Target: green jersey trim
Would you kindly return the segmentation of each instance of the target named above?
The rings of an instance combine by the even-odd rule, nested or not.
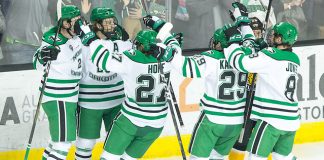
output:
[[[119,82],[115,84],[107,85],[92,85],[84,84],[80,84],[80,88],[102,88],[100,89],[106,88],[110,88],[119,86],[124,84],[124,82],[122,81]]]
[[[230,54],[228,61],[229,62],[231,62],[232,56],[233,56],[235,52],[240,51],[242,51],[244,54],[244,52],[241,47],[239,48],[237,48],[233,50]],[[234,61],[234,63],[235,63],[235,62]]]
[[[96,49],[94,53],[91,58],[92,62],[94,62],[94,60],[99,51],[99,50],[103,48],[103,45],[99,45]]]
[[[182,70],[183,73],[182,73],[184,77],[187,77],[187,68],[186,67],[188,62],[188,58],[186,57],[184,61],[184,62]]]
[[[293,116],[286,116],[271,114],[262,113],[258,112],[252,110],[252,111],[251,113],[258,116],[263,117],[274,118],[288,120],[296,120],[300,118],[299,114],[298,116],[291,117]]]
[[[127,110],[123,107],[122,106],[122,111],[125,112],[125,113],[130,115],[136,117],[148,120],[155,120],[164,118],[168,115],[166,114],[165,114],[157,116],[146,116],[139,114],[134,113]]]
[[[265,53],[268,56],[276,60],[281,61],[289,61],[297,64],[300,65],[300,61],[298,56],[294,53],[293,52],[285,51],[275,48],[270,48],[274,51],[272,53],[270,50],[266,49],[261,50],[261,52]]]
[[[99,98],[79,98],[79,101],[82,102],[102,102],[116,100],[126,97],[125,96],[123,93],[122,95],[112,96],[113,97]]]
[[[222,104],[226,104],[233,105],[238,104],[244,102],[245,102],[246,98],[244,98],[238,101],[223,101],[216,99],[212,97],[209,97],[206,93],[202,96],[207,100],[213,102],[219,103]]]
[[[243,116],[244,114],[244,112],[233,113],[229,113],[219,112],[211,111],[204,109],[204,112],[207,114],[212,115],[223,116],[230,117]]]
[[[52,79],[48,78],[47,81],[47,82],[54,83],[58,83],[62,84],[69,83],[77,83],[81,80],[79,79],[72,79],[66,80],[56,79]]]
[[[239,58],[239,62],[238,60],[239,64],[239,66],[242,71],[246,73],[248,72],[244,67],[244,65],[242,63],[242,59],[243,59],[245,55],[243,54],[241,54]],[[235,62],[234,61],[234,63],[235,63]]]
[[[166,104],[166,102],[161,103],[157,104],[151,104],[153,103],[147,104],[140,104],[133,99],[129,97],[127,97],[128,101],[134,103],[139,106],[142,107],[164,107]]]
[[[225,59],[225,57],[223,53],[216,50],[210,50],[208,51],[200,53],[205,56],[212,57],[210,58],[219,59],[217,60],[221,59]]]
[[[38,51],[37,51],[34,56],[33,63],[33,68],[36,69],[37,69],[37,60],[38,62],[37,57]]]
[[[263,98],[255,96],[254,99],[255,100],[262,102],[274,104],[284,105],[287,106],[291,106],[295,107],[298,106],[298,103],[292,103],[286,102],[275,100]]]
[[[69,39],[63,36],[63,35],[59,33],[56,38],[58,39],[55,41],[55,45],[54,42],[54,38],[58,28],[56,25],[56,27],[52,27],[49,31],[45,32],[42,38],[43,41],[51,45],[59,46],[60,45],[65,44],[68,40]]]
[[[195,65],[196,75],[196,77],[200,78],[201,76],[200,70],[199,70],[197,62],[194,60],[193,60]]]
[[[48,97],[59,98],[65,98],[74,96],[78,95],[78,92],[80,91],[71,92],[73,93],[61,94],[57,94],[49,93],[45,91],[44,90],[44,95]],[[38,89],[41,91],[41,88]]]

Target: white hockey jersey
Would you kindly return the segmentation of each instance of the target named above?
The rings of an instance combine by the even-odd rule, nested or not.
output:
[[[122,79],[119,74],[110,71],[99,69],[96,65],[91,62],[91,56],[89,47],[87,47],[88,51],[84,54],[83,69],[83,76],[80,82],[79,105],[85,108],[92,109],[105,109],[112,108],[122,103],[125,96],[124,91],[124,87]],[[132,43],[129,41],[123,41],[119,40],[113,41],[101,40],[100,43],[105,46],[111,54],[121,53],[124,51],[132,49]]]
[[[256,89],[252,108],[251,117],[253,119],[260,119],[265,121],[278,129],[286,131],[296,131],[300,125],[300,117],[297,98],[296,95],[296,88],[298,76],[298,68],[300,64],[298,56],[294,53],[290,51],[280,50],[279,49],[270,47],[262,50],[256,53],[246,54],[246,50],[237,44],[233,44],[225,49],[225,55],[231,66],[243,72],[257,73]]]
[[[75,36],[71,39],[68,39],[59,33],[55,45],[60,47],[60,52],[57,57],[57,60],[52,61],[50,67],[49,73],[46,82],[42,103],[54,100],[57,100],[71,102],[78,102],[79,82],[81,78],[82,70],[82,54],[84,47],[79,38]],[[40,47],[36,52],[33,58],[33,65],[35,69],[43,71],[45,68],[42,63],[42,61],[37,58],[40,53],[41,48],[45,46],[53,45],[53,42],[57,28],[58,27],[54,27],[44,34],[42,39],[42,43]],[[41,90],[42,83],[40,87]]]
[[[178,57],[174,57],[173,61],[178,61],[172,64],[183,64],[181,68],[179,66],[177,67],[182,73],[183,77],[196,78],[203,78],[205,87],[204,95],[200,100],[200,105],[209,120],[214,123],[219,124],[242,124],[243,120],[245,105],[245,87],[247,79],[247,74],[238,71],[232,68],[226,60],[224,54],[215,50],[210,50],[194,56],[186,57],[179,55],[175,55]]]
[[[148,56],[137,50],[126,51],[122,54],[115,53],[111,53],[107,47],[101,43],[99,39],[90,44],[91,58],[92,62],[97,65],[100,69],[107,70],[118,73],[122,78],[124,82],[125,94],[125,100],[122,107],[122,114],[128,118],[131,122],[140,127],[148,126],[156,128],[160,128],[163,127],[165,122],[168,111],[165,94],[165,84],[162,80],[158,68],[158,61],[150,55]],[[178,54],[181,54],[181,50],[176,40],[170,35],[172,37],[165,43],[169,47],[165,50],[169,51],[176,49]],[[169,81],[171,67],[168,63],[161,62],[165,76]],[[168,43],[172,40],[173,43]]]

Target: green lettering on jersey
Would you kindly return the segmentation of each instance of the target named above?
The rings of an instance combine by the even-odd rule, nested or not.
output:
[[[225,59],[225,57],[223,53],[216,50],[211,50],[203,52],[200,54],[216,59]]]
[[[56,27],[52,27],[49,31],[45,32],[42,38],[43,41],[51,45],[53,45],[54,41],[54,39],[56,32],[58,28]],[[68,41],[68,38],[64,37],[63,35],[59,33],[57,36],[55,43],[55,46],[58,46],[64,44]]]

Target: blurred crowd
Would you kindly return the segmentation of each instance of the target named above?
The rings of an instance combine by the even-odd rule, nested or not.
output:
[[[184,32],[184,49],[207,48],[213,32],[224,24],[232,22],[228,13],[228,8],[230,8],[232,1],[228,0],[132,0],[62,0],[62,5],[72,4],[79,7],[85,19],[89,21],[89,16],[92,9],[96,7],[103,6],[112,8],[117,14],[118,24],[123,26],[130,36],[130,40],[144,27],[141,18],[147,14],[155,15],[167,21],[171,21],[174,25],[173,32]],[[42,34],[51,27],[56,25],[57,21],[57,0],[0,0],[0,39],[1,43],[0,50],[0,65],[13,64],[22,64],[31,63],[32,57],[37,47],[40,45]],[[300,35],[298,40],[307,40],[320,39],[324,38],[324,22],[321,17],[324,13],[324,0],[273,0],[271,13],[269,20],[268,28],[277,22],[286,21],[293,23],[298,28]],[[241,0],[252,14],[263,22],[265,18],[265,12],[268,7],[269,0]]]

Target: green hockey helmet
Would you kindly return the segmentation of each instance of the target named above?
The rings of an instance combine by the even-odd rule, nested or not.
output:
[[[61,15],[62,13],[61,18],[63,20],[69,20],[76,17],[81,15],[81,13],[79,9],[77,9],[79,8],[73,5],[64,5],[66,6],[62,6],[61,11]]]
[[[280,35],[282,38],[282,42],[285,44],[293,45],[297,40],[298,34],[298,32],[295,26],[290,23],[286,22],[281,22],[273,26],[273,33],[276,37],[276,35]]]
[[[211,37],[210,48],[213,49],[212,46],[213,45],[217,45],[215,44],[220,43],[222,48],[224,49],[224,48],[228,47],[228,45],[225,34],[222,28],[217,29],[214,33],[212,39]]]
[[[137,48],[138,49],[141,44],[143,47],[143,51],[146,52],[150,50],[150,45],[156,43],[156,39],[157,33],[155,31],[147,29],[146,29],[139,31],[135,38],[135,41],[134,42]]]
[[[90,19],[92,22],[97,21],[103,20],[107,18],[115,18],[115,12],[110,8],[102,7],[98,7],[94,9],[93,9],[90,16]]]

